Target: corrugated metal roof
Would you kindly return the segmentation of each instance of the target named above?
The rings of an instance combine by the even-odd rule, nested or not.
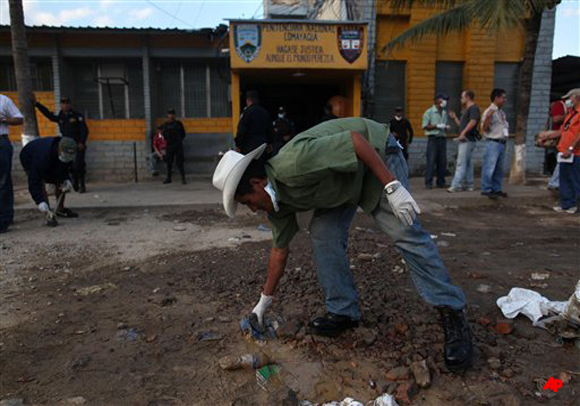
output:
[[[299,19],[225,19],[228,21],[238,23],[280,23],[287,24],[291,23],[300,24],[315,24],[338,25],[368,25],[368,22],[363,21],[341,20],[321,20]]]
[[[93,27],[87,26],[83,27],[61,26],[56,27],[43,25],[41,26],[26,26],[26,30],[33,32],[35,31],[52,32],[56,33],[73,31],[78,32],[91,32],[100,33],[104,32],[127,33],[169,33],[192,34],[201,34],[227,31],[228,27],[222,24],[214,28],[187,29],[171,28],[161,28],[149,27],[145,28],[131,27]],[[10,25],[0,25],[0,30],[5,31],[10,31]]]

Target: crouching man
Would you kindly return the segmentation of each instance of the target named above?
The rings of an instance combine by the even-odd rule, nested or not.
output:
[[[65,194],[73,189],[69,173],[71,164],[75,158],[77,150],[76,142],[72,138],[64,137],[48,137],[37,139],[28,143],[20,152],[20,160],[23,167],[28,176],[28,187],[32,198],[42,213],[46,215],[48,227],[59,225],[55,216],[71,218],[78,217],[78,214],[64,207]],[[51,210],[45,184],[53,185],[57,202],[56,211]]]
[[[347,257],[348,231],[358,206],[375,219],[380,229],[391,238],[409,266],[410,273],[419,293],[426,302],[436,307],[440,313],[445,336],[444,360],[451,371],[462,371],[469,367],[472,357],[471,332],[464,313],[466,303],[464,294],[460,288],[452,284],[449,274],[429,234],[424,231],[416,218],[419,208],[408,190],[408,170],[401,150],[396,141],[385,126],[367,119],[357,118],[345,118],[322,123],[298,135],[282,148],[277,156],[265,162],[258,160],[267,146],[263,145],[245,156],[233,151],[226,153],[216,168],[213,179],[214,186],[222,191],[225,211],[231,217],[235,216],[237,202],[246,205],[254,212],[261,210],[268,213],[273,233],[273,247],[271,251],[266,282],[260,299],[249,317],[256,328],[262,328],[265,312],[272,302],[275,290],[283,274],[289,253],[289,243],[299,229],[295,213],[314,210],[309,228],[319,280],[325,295],[327,315],[313,320],[309,325],[310,332],[317,335],[336,336],[346,330],[358,326],[360,315],[357,292]]]

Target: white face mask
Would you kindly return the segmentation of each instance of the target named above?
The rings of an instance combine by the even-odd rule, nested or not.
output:
[[[279,119],[280,118],[284,118],[286,116],[283,114],[278,114]]]
[[[401,121],[402,120],[402,116],[399,116],[395,115],[394,117],[397,121]]]
[[[573,104],[571,99],[567,99],[565,102],[566,107],[569,109],[573,107]]]
[[[447,104],[447,101],[446,100],[442,100],[441,103],[441,108],[445,108]]]

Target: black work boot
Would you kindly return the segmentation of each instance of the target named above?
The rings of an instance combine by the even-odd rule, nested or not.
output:
[[[445,334],[444,359],[446,367],[452,372],[464,372],[472,363],[473,352],[471,332],[463,310],[455,310],[447,306],[440,306],[436,308],[440,312],[442,326]]]
[[[318,335],[328,337],[336,337],[346,330],[358,327],[358,321],[350,317],[331,313],[327,313],[327,315],[323,317],[319,317],[310,322],[308,326],[308,330],[310,334]]]
[[[165,180],[164,179],[163,184],[168,184],[172,182],[171,176],[167,176]]]
[[[73,173],[73,188],[75,192],[78,192],[79,190],[79,184],[77,175]]]

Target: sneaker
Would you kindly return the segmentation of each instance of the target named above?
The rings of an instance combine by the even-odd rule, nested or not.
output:
[[[460,191],[459,190],[455,188],[451,187],[450,186],[447,190],[447,192],[451,193],[455,193]]]
[[[465,190],[469,192],[473,192],[475,190],[474,187],[469,187]]]
[[[574,214],[577,212],[577,208],[576,206],[566,209],[561,208],[563,207],[557,206],[552,208],[555,212],[562,213]]]

